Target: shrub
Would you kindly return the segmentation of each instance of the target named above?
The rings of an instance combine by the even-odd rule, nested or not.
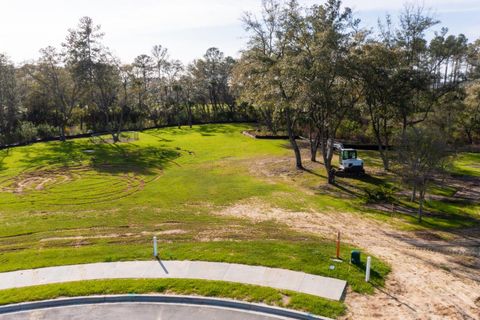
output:
[[[368,189],[365,189],[365,194],[364,199],[366,203],[373,203],[392,202],[394,199],[394,191],[392,187],[384,185],[381,185],[376,187]]]
[[[58,135],[58,129],[55,127],[45,123],[43,124],[39,124],[37,127],[37,134],[39,138],[43,139],[51,137]]]
[[[33,123],[29,122],[22,122],[20,126],[16,129],[16,134],[18,141],[23,143],[30,142],[37,138],[38,132],[37,128],[36,127]]]

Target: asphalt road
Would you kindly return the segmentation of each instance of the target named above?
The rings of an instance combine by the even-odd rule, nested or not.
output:
[[[177,320],[252,320],[267,320],[290,319],[287,318],[245,311],[224,308],[194,305],[154,303],[115,303],[113,304],[101,304],[60,307],[44,309],[22,312],[0,315],[0,320],[107,320]]]

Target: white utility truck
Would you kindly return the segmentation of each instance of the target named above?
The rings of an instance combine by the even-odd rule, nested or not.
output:
[[[334,143],[334,147],[337,152],[338,150],[339,158],[339,171],[336,172],[336,174],[341,175],[345,175],[349,174],[356,175],[360,175],[365,173],[364,167],[364,163],[362,159],[358,158],[357,151],[356,149],[348,148],[344,148],[343,144],[339,143]]]

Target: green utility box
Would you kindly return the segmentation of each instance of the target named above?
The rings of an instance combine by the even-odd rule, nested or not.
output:
[[[351,253],[351,260],[350,262],[355,265],[360,265],[361,263],[361,254],[359,250],[352,250]]]

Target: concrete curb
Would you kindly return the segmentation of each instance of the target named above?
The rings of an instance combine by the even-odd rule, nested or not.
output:
[[[333,320],[326,317],[312,315],[283,308],[269,306],[261,304],[248,303],[233,300],[203,297],[191,296],[155,295],[118,295],[98,296],[67,298],[57,299],[0,306],[0,314],[5,314],[42,309],[95,304],[116,303],[152,303],[175,304],[184,304],[201,306],[218,307],[265,314],[284,317],[292,319],[307,320]]]

